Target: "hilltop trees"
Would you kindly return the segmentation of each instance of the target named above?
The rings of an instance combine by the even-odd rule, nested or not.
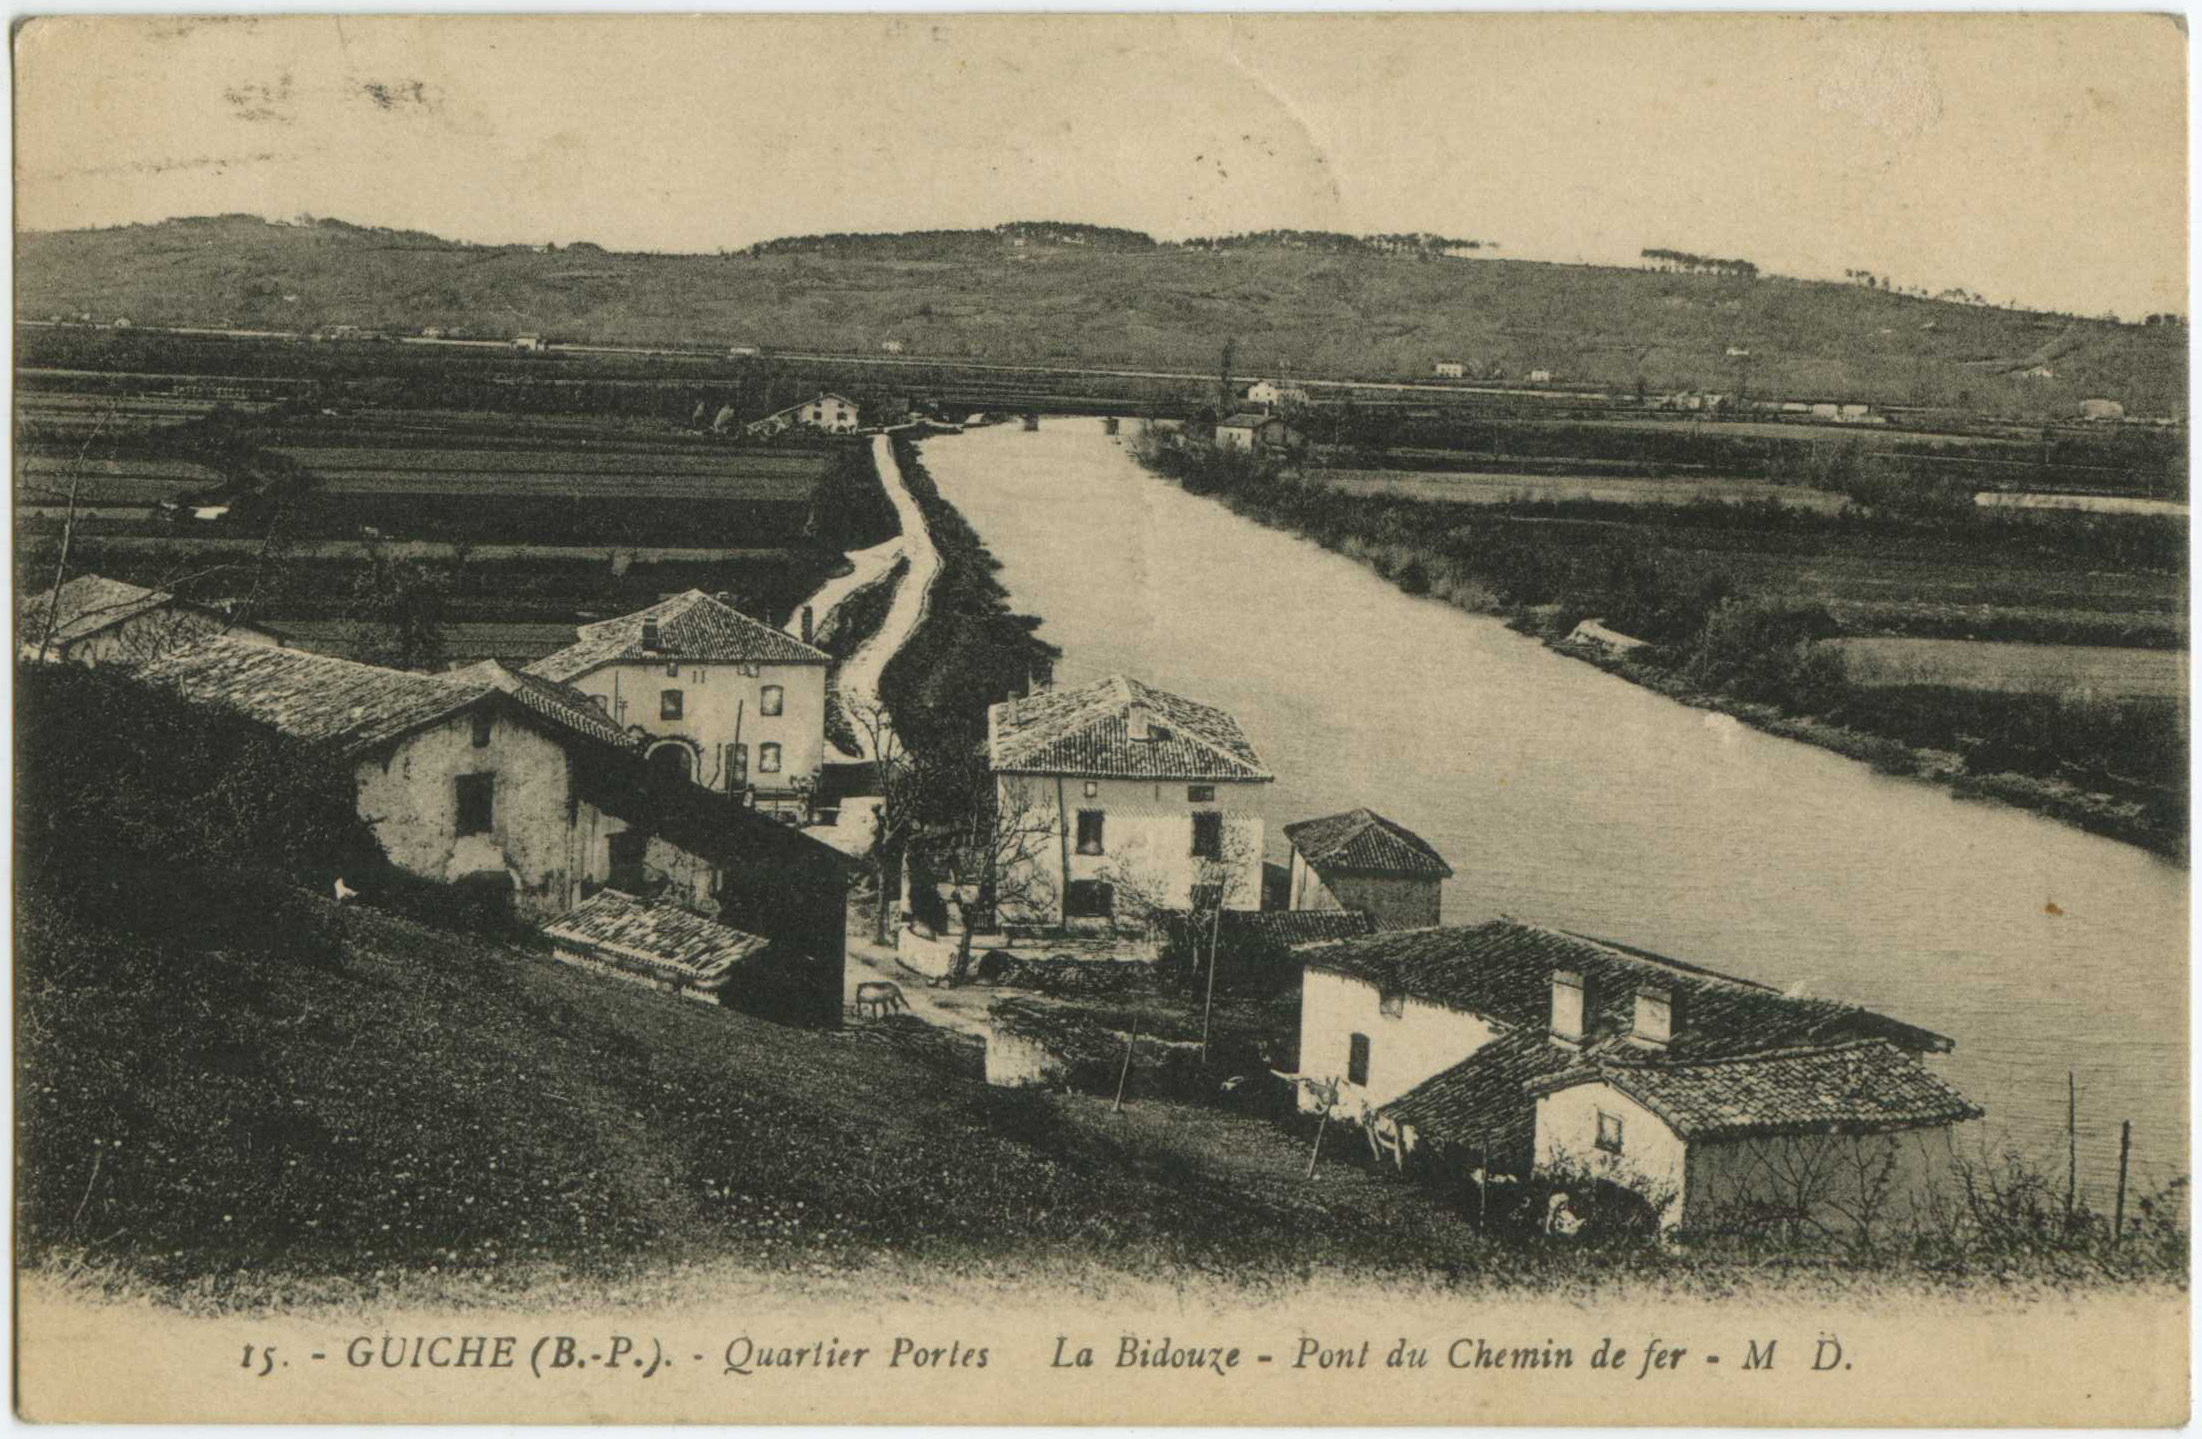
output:
[[[1713,274],[1746,279],[1757,279],[1760,272],[1755,263],[1741,259],[1726,259],[1701,255],[1690,252],[1661,248],[1646,248],[1639,253],[1649,268],[1671,272]]]

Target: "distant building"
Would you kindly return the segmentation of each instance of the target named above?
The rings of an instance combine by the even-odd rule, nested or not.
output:
[[[860,426],[859,410],[854,402],[839,394],[828,392],[754,421],[744,428],[750,437],[765,437],[797,428],[805,428],[827,433],[854,433]]]
[[[1860,1183],[1875,1187],[1899,1210],[1944,1171],[1954,1150],[1952,1127],[1983,1113],[1920,1061],[1954,1047],[1948,1038],[1845,1003],[1788,996],[1768,986],[1610,942],[1502,918],[1482,925],[1396,931],[1304,951],[1299,1063],[1303,1078],[1337,1085],[1336,1113],[1367,1117],[1378,1146],[1443,1171],[1519,1176],[1540,1172],[1635,1191],[1665,1227],[1780,1210],[1838,1230],[1855,1221]],[[1781,1146],[1790,1164],[1767,1164],[1767,1145]]]
[[[446,337],[447,333],[446,328],[435,326],[423,327],[420,333],[421,337],[427,339],[441,339]]]
[[[578,628],[577,643],[528,664],[525,673],[575,688],[624,731],[639,736],[652,768],[725,793],[752,795],[760,808],[800,810],[816,784],[824,758],[825,678],[829,657],[820,649],[750,617],[697,589],[628,615]]]
[[[1528,371],[1527,378],[1530,383],[1552,383],[1555,379],[1555,374],[1552,370],[1544,368],[1538,368]]]
[[[1449,865],[1424,839],[1365,807],[1348,812],[1285,826],[1283,831],[1291,845],[1289,909],[1296,911],[1354,910],[1368,913],[1380,928],[1422,927],[1439,923],[1443,882],[1454,874]]]
[[[132,321],[127,317],[117,317],[112,323],[112,328],[119,330],[126,330],[132,328]]]
[[[280,646],[283,639],[265,627],[237,623],[220,610],[181,599],[173,595],[88,573],[68,580],[57,593],[50,589],[24,599],[16,628],[19,657],[76,663],[88,666],[149,663],[218,635],[257,645]]]
[[[730,347],[729,352],[729,358],[740,358],[755,357],[760,354],[759,346],[738,344]]]
[[[1464,361],[1439,361],[1434,364],[1433,373],[1438,378],[1460,379],[1465,378],[1466,369]]]
[[[2081,413],[2083,418],[2090,421],[2119,421],[2125,418],[2126,410],[2121,402],[2106,398],[2089,398],[2081,402]]]
[[[1248,452],[1282,452],[1292,448],[1298,437],[1284,419],[1273,415],[1255,412],[1242,412],[1218,422],[1215,433],[1215,444],[1218,449],[1233,449]]]
[[[1246,389],[1243,397],[1246,402],[1253,405],[1269,406],[1277,403],[1280,397],[1280,388],[1276,382],[1268,380],[1258,380],[1251,383]]]
[[[2033,380],[2050,380],[2056,378],[2057,371],[2049,364],[2038,364],[2017,372],[2019,378]]]
[[[893,354],[902,354],[905,349],[905,342],[900,339],[889,339],[881,343],[881,349],[884,353]]]
[[[547,343],[542,335],[532,334],[524,334],[513,337],[510,345],[515,351],[530,352],[544,352],[547,348]]]
[[[1003,914],[1012,923],[1108,922],[1133,906],[1119,902],[1135,894],[1150,908],[1259,908],[1264,824],[1259,798],[1273,779],[1235,719],[1222,711],[1118,675],[1075,689],[1051,690],[993,705],[988,713],[988,757],[1004,811],[1045,815],[1057,840],[1020,887],[1035,896],[1021,915]]]

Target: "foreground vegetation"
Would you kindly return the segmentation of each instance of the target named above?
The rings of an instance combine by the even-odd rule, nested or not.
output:
[[[2083,688],[2016,694],[1960,682],[1854,682],[1831,637],[1896,630],[1926,637],[2184,647],[2185,528],[2153,517],[2000,512],[1853,501],[1832,516],[1763,503],[1617,505],[1578,501],[1461,505],[1411,496],[1343,493],[1322,480],[1156,432],[1138,443],[1148,466],[1247,515],[1366,561],[1408,592],[1512,617],[1517,625],[1559,645],[1588,617],[1648,645],[1622,654],[1587,646],[1575,652],[1684,701],[1723,709],[1772,730],[1844,751],[1892,772],[1944,780],[2181,858],[2187,846],[2187,718],[2184,694]]]

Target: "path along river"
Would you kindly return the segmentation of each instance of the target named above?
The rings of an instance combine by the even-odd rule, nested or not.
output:
[[[2132,848],[2011,809],[1971,802],[1671,701],[1550,651],[1493,620],[1406,595],[1360,564],[1252,522],[1146,474],[1098,422],[1048,418],[1036,433],[1005,425],[925,441],[920,454],[938,484],[996,554],[1015,606],[1045,619],[1041,634],[1064,649],[1061,684],[1121,670],[1233,712],[1279,777],[1266,802],[1274,851],[1278,824],[1367,804],[1428,838],[1458,871],[1444,898],[1448,924],[1506,914],[1631,943],[1821,996],[1865,1004],[1958,1040],[1939,1068],[1990,1112],[1977,1143],[2017,1145],[2062,1177],[2067,1071],[2078,1074],[2082,1192],[2109,1205],[2121,1118],[2134,1121],[2134,1185],[2142,1195],[2186,1170],[2186,872]]]

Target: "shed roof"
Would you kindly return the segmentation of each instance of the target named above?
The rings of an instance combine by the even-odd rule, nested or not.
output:
[[[1418,835],[1365,807],[1343,813],[1283,826],[1285,835],[1312,866],[1329,872],[1376,875],[1412,875],[1451,878],[1454,872],[1434,848]]]
[[[1268,781],[1272,778],[1235,719],[1223,711],[1155,688],[1119,674],[1081,687],[1046,691],[989,707],[989,760],[995,772],[1111,778]],[[1150,739],[1132,740],[1128,721],[1134,705],[1145,707],[1150,719]]]
[[[26,599],[20,627],[25,638],[42,633],[49,606],[53,612],[53,626],[44,643],[62,647],[176,601],[174,595],[94,574],[81,574],[60,585],[58,595],[50,588]]]
[[[1552,1043],[1543,1029],[1519,1029],[1497,1036],[1461,1062],[1432,1076],[1382,1107],[1380,1113],[1413,1127],[1420,1137],[1484,1150],[1508,1163],[1524,1160],[1534,1145],[1535,1107],[1528,1092],[1529,1084],[1580,1064],[1581,1055]]]
[[[544,927],[544,934],[619,967],[644,972],[693,988],[713,992],[725,988],[740,961],[763,952],[772,941],[720,923],[663,899],[643,899],[609,887]]]
[[[828,654],[748,616],[700,590],[691,590],[630,614],[579,627],[577,643],[528,664],[526,673],[561,682],[573,681],[607,664],[630,661],[649,662],[828,664]],[[655,649],[643,646],[644,626],[651,621],[658,627],[658,643]]]
[[[1655,1062],[1614,1054],[1529,1082],[1532,1093],[1548,1093],[1588,1083],[1604,1083],[1644,1105],[1686,1139],[1806,1133],[1869,1133],[1937,1126],[1979,1118],[1984,1112],[1914,1058],[1884,1040],[1871,1039],[1831,1046],[1785,1050],[1696,1063]]]
[[[1586,1043],[1593,1046],[1629,1033],[1637,984],[1654,981],[1670,991],[1676,1017],[1669,1053],[1675,1060],[1711,1058],[1868,1038],[1884,1038],[1906,1049],[1942,1051],[1953,1047],[1950,1039],[1859,1007],[1831,1000],[1784,995],[1765,985],[1634,948],[1504,918],[1473,926],[1394,931],[1308,950],[1306,964],[1450,1008],[1475,1013],[1503,1027],[1544,1030],[1549,1026],[1551,977],[1558,968],[1581,973],[1587,987]]]
[[[1239,412],[1218,421],[1218,428],[1231,428],[1254,429],[1271,422],[1282,423],[1277,417],[1265,413],[1255,412]]]

